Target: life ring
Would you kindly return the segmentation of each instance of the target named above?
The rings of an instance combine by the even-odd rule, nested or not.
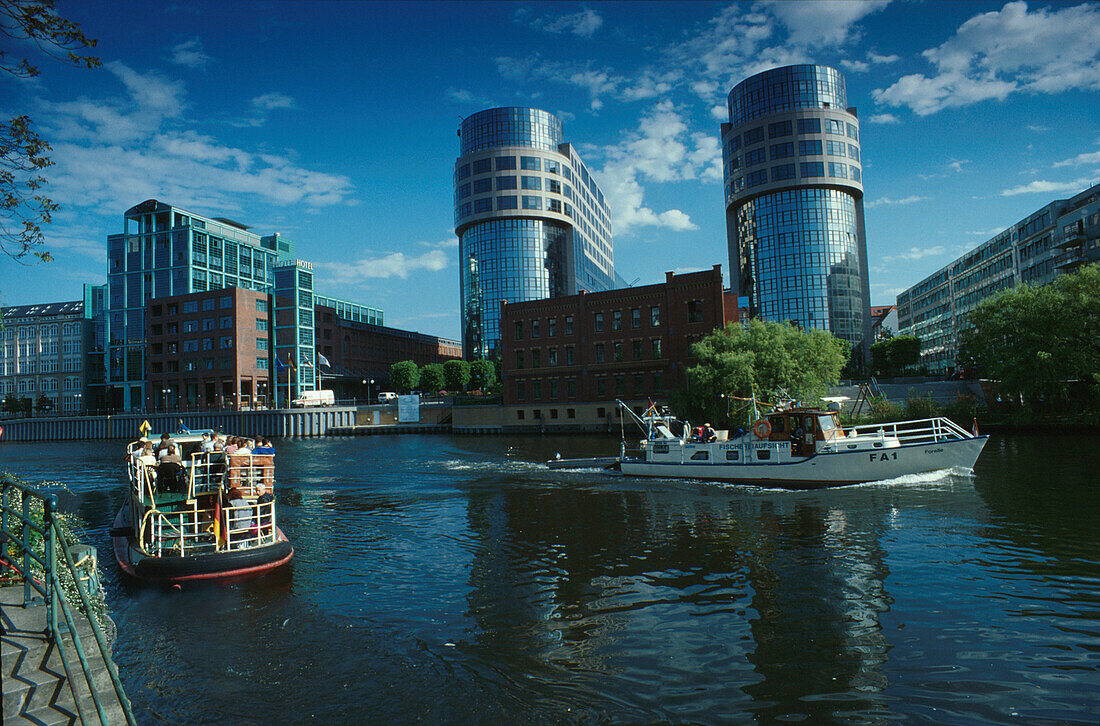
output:
[[[772,431],[772,427],[770,423],[767,419],[760,419],[752,427],[753,431],[759,439],[767,439],[770,435]]]

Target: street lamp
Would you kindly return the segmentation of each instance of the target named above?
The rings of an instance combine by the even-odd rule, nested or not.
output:
[[[171,393],[171,388],[162,388],[162,392],[164,399],[164,412],[168,413],[169,403],[169,397]]]

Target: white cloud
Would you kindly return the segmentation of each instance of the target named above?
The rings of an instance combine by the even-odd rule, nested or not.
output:
[[[870,116],[866,119],[869,123],[876,124],[893,124],[900,123],[900,119],[893,114],[887,113],[882,113],[880,114],[875,114]]]
[[[1100,165],[1100,151],[1079,154],[1071,159],[1067,159],[1053,164],[1054,167],[1078,166],[1087,165]]]
[[[930,247],[912,247],[902,252],[881,258],[884,263],[899,261],[916,261],[928,257],[936,257],[944,255],[947,250],[941,245]]]
[[[597,68],[587,64],[546,61],[535,55],[524,58],[500,57],[495,59],[498,71],[503,77],[522,82],[545,81],[575,86],[584,90],[589,94],[590,110],[597,111],[603,107],[605,97],[610,96],[628,102],[650,99],[669,93],[683,74],[677,69],[659,72],[645,68],[629,79],[606,68]]]
[[[616,232],[626,232],[635,227],[654,226],[680,231],[698,229],[686,213],[676,208],[658,212],[646,205],[642,180],[664,183],[700,178],[721,181],[721,153],[718,141],[713,135],[699,132],[691,133],[681,112],[669,101],[661,101],[641,119],[637,130],[628,134],[620,143],[600,150],[606,161],[600,176],[601,184],[612,208]]]
[[[1049,194],[1054,193],[1076,193],[1082,191],[1095,182],[1091,179],[1086,177],[1067,182],[1057,182],[1042,180],[1036,180],[1024,185],[1014,187],[1000,191],[1000,196],[1013,196],[1022,194],[1039,193]]]
[[[820,47],[840,45],[853,38],[855,24],[864,17],[885,8],[890,0],[768,0],[756,4],[758,8],[768,8],[789,30],[789,42],[810,47]]]
[[[202,44],[200,39],[195,38],[174,46],[171,50],[170,62],[190,68],[200,68],[206,65],[212,58],[203,52]]]
[[[1042,8],[1030,13],[1026,2],[1008,2],[1001,10],[974,16],[961,25],[954,36],[939,46],[924,51],[923,56],[937,69],[934,75],[912,74],[904,76],[886,89],[877,89],[872,93],[877,102],[892,106],[907,106],[919,115],[928,115],[947,108],[965,106],[987,100],[1003,100],[1013,93],[1057,93],[1071,89],[1100,90],[1100,42],[1100,5],[1086,4],[1070,7]]]
[[[879,64],[887,64],[897,62],[901,57],[895,54],[883,55],[879,54],[873,51],[869,51],[867,54],[867,58],[870,63]]]
[[[413,273],[420,271],[437,272],[451,267],[451,262],[443,249],[433,249],[420,255],[412,256],[397,252],[373,258],[363,258],[359,260],[336,263],[316,263],[315,266],[326,270],[331,281],[337,284],[360,284],[371,279],[401,278],[406,279]]]
[[[896,199],[888,197],[881,197],[865,203],[865,208],[873,208],[881,206],[894,206],[911,204],[927,200],[928,197],[913,195]]]
[[[535,17],[527,21],[534,28],[555,34],[566,33],[571,33],[580,37],[589,38],[603,25],[603,19],[598,13],[588,7],[579,12],[550,18],[546,17]],[[524,22],[531,13],[525,9],[516,13],[516,21]]]
[[[354,190],[348,177],[312,171],[277,153],[257,153],[222,144],[216,138],[177,128],[187,122],[184,85],[152,73],[141,74],[117,62],[105,66],[121,80],[126,94],[115,98],[87,99],[57,104],[43,103],[42,122],[51,130],[56,166],[50,171],[51,195],[59,199],[79,200],[79,206],[86,209],[124,209],[146,198],[170,198],[174,203],[225,212],[239,209],[248,198],[281,205],[301,204],[309,208],[348,203]]]
[[[262,111],[268,111],[276,109],[293,109],[297,107],[296,103],[293,98],[284,94],[277,92],[270,92],[251,99],[251,105],[256,109]]]
[[[840,61],[840,65],[845,69],[851,72],[866,72],[871,67],[867,62],[844,59]]]

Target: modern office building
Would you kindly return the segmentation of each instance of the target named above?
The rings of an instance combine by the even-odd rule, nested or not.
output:
[[[766,321],[791,321],[804,329],[824,329],[849,343],[866,361],[871,340],[871,319],[865,236],[859,124],[855,108],[848,107],[844,77],[834,68],[817,65],[799,65],[772,69],[746,79],[734,87],[728,97],[729,123],[722,123],[726,218],[732,292],[748,298],[752,315]]]
[[[504,426],[580,426],[605,424],[616,399],[640,402],[667,400],[667,393],[685,385],[690,345],[726,323],[738,321],[738,298],[724,291],[721,265],[716,265],[710,270],[679,275],[668,272],[663,283],[527,302],[502,304],[502,358]]]
[[[250,231],[248,226],[223,218],[209,218],[151,199],[127,210],[124,216],[124,233],[108,235],[107,366],[107,404],[110,408],[126,410],[151,409],[154,402],[151,391],[146,388],[146,304],[153,299],[233,287],[264,291],[272,286],[275,261],[293,257],[293,244],[276,234],[262,237]]]
[[[956,360],[961,336],[966,329],[968,314],[983,300],[1004,289],[1023,283],[1042,285],[1063,274],[1100,260],[1100,185],[1096,185],[1067,200],[1056,200],[1035,211],[897,296],[898,333],[920,337],[922,344],[919,369],[933,375],[948,375],[966,364]]]
[[[525,301],[615,288],[611,213],[600,187],[573,147],[565,141],[561,121],[551,113],[533,108],[506,107],[484,110],[463,120],[460,130],[460,155],[454,165],[455,232],[460,241],[460,276],[463,342],[466,358],[475,359],[499,355],[499,314],[501,301]]]
[[[80,414],[88,407],[88,351],[94,347],[94,306],[83,300],[7,307],[0,309],[0,401],[19,400],[20,408],[29,413],[32,408],[41,413]],[[86,294],[95,290],[94,286],[86,285]]]

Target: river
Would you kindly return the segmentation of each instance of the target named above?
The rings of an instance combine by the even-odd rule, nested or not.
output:
[[[258,581],[223,587],[195,587],[176,592],[134,584],[123,577],[112,559],[107,530],[125,495],[120,441],[0,445],[0,470],[68,485],[60,504],[86,521],[86,540],[98,548],[106,597],[119,631],[113,654],[140,722],[173,724],[370,723],[478,724],[595,723],[772,723],[1097,724],[1100,716],[1100,438],[1094,435],[997,435],[990,440],[972,476],[941,475],[809,492],[613,476],[599,471],[550,472],[537,463],[548,458],[613,454],[617,440],[579,437],[464,437],[413,435],[277,441],[279,521],[297,551],[292,566]]]

